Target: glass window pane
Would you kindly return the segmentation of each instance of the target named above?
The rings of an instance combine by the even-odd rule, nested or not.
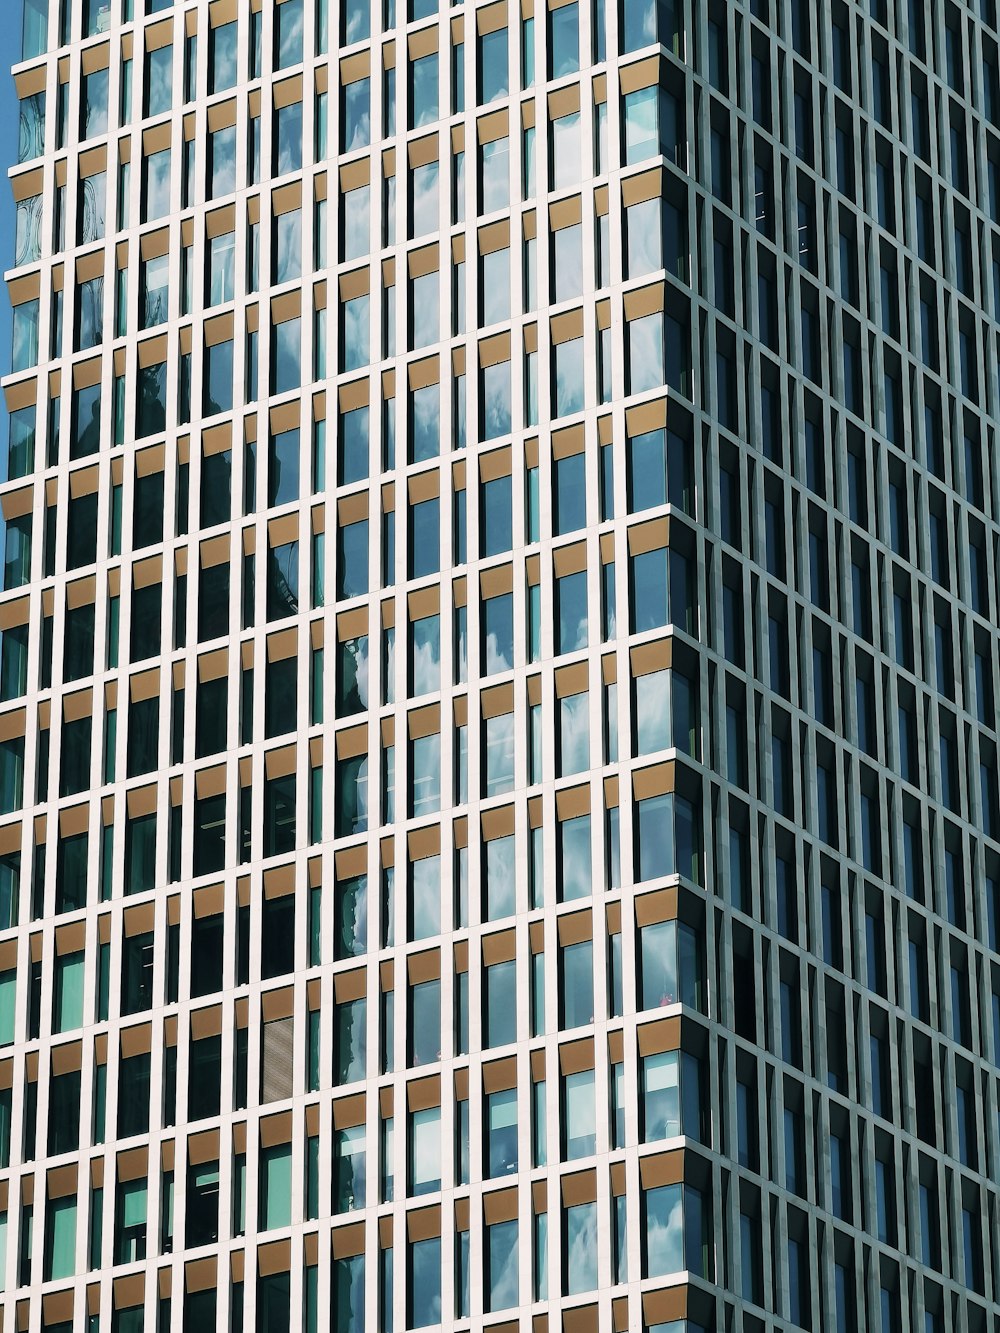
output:
[[[514,835],[488,840],[485,847],[484,866],[486,883],[485,890],[484,915],[489,920],[496,920],[513,915],[516,909],[515,886],[515,855],[516,847]]]
[[[640,1008],[645,1010],[677,1003],[676,923],[671,920],[643,926],[639,932],[639,962]]]
[[[566,776],[587,770],[590,766],[590,701],[587,692],[558,699],[558,747],[560,776]]]
[[[507,1309],[517,1304],[519,1292],[519,1279],[518,1221],[514,1219],[488,1226],[488,1254],[487,1308],[492,1312]]]
[[[411,623],[411,695],[417,695],[435,692],[440,689],[440,621],[438,616],[428,616]]]
[[[514,713],[507,713],[485,720],[485,776],[486,792],[488,796],[497,795],[512,790],[514,785]]]
[[[283,69],[301,62],[303,57],[303,9],[302,0],[286,0],[275,7],[276,40],[275,45],[275,65],[277,69]]]
[[[413,391],[410,395],[411,427],[410,461],[414,463],[427,461],[438,456],[440,449],[440,386],[435,383]]]
[[[410,867],[409,938],[414,941],[439,934],[441,929],[441,901],[442,897],[439,856],[431,856],[411,862]]]
[[[566,1294],[571,1295],[597,1289],[597,1229],[596,1204],[588,1203],[567,1208],[565,1212],[566,1246]]]
[[[550,78],[557,79],[576,72],[580,65],[579,8],[577,2],[549,10]]]
[[[441,1324],[441,1242],[439,1236],[424,1240],[411,1242],[409,1246],[409,1266],[407,1300],[407,1328],[421,1328]]]
[[[518,1101],[516,1087],[488,1094],[486,1111],[488,1150],[488,1173],[491,1178],[516,1172],[518,1165]]]
[[[668,685],[671,674],[667,671],[659,671],[636,677],[635,684],[636,749],[640,755],[667,748],[670,742],[670,718]]]
[[[568,901],[591,895],[593,891],[591,853],[590,815],[584,815],[561,821],[559,825],[559,884],[561,901]]]
[[[669,1185],[644,1191],[643,1200],[646,1252],[643,1276],[660,1276],[681,1271],[684,1267],[683,1226],[683,1186]]]
[[[565,1075],[563,1079],[563,1140],[565,1160],[573,1160],[592,1155],[596,1150],[596,1111],[594,1071],[591,1069]]]
[[[486,675],[507,670],[513,666],[513,599],[510,593],[485,600],[482,609],[484,632],[483,667]]]
[[[552,189],[557,190],[572,188],[580,181],[582,163],[580,113],[574,112],[552,120],[550,127],[550,170]]]
[[[437,120],[439,115],[438,61],[437,51],[412,61],[409,66],[410,82],[410,128],[414,129]]]
[[[482,440],[490,440],[510,433],[512,424],[511,411],[511,373],[509,361],[503,361],[482,368]]]
[[[410,1116],[410,1195],[417,1195],[436,1192],[441,1188],[442,1167],[441,1162],[441,1107],[432,1107],[412,1112]]]
[[[558,417],[582,411],[584,404],[584,338],[576,338],[557,345],[553,350],[553,414]]]
[[[585,570],[557,578],[556,589],[557,611],[557,634],[556,653],[561,654],[573,652],[587,647],[589,641],[587,599],[587,574]]]
[[[492,101],[505,98],[509,91],[508,48],[508,29],[504,27],[489,33],[481,34],[478,39],[479,53],[479,105],[485,105]]]
[[[491,1048],[512,1043],[516,1038],[517,994],[516,961],[511,961],[490,966],[486,970],[486,1045]]]
[[[644,1057],[641,1062],[642,1076],[642,1130],[646,1142],[673,1137],[681,1134],[680,1113],[679,1065],[677,1052],[662,1052]]]
[[[507,138],[501,138],[481,145],[481,171],[482,213],[487,214],[506,208],[510,202],[509,181],[509,144]]]

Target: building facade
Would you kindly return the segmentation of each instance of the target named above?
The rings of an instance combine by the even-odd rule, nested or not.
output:
[[[25,0],[6,26],[20,109],[7,444],[0,470],[0,1327],[21,1330],[386,1333],[419,1328],[638,1333],[999,1330],[1000,1027],[996,435],[1000,293],[1000,37],[995,0],[486,0]]]

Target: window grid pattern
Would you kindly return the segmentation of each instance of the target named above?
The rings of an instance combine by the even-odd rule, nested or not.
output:
[[[0,671],[0,1300],[48,1328],[416,1328],[545,1313],[588,1328],[985,1328],[996,1316],[995,1192],[1000,1024],[994,434],[1000,93],[995,5],[745,3],[393,5],[26,0],[22,33],[9,447],[4,478]]]

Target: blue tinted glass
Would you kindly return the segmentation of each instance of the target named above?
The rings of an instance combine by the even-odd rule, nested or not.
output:
[[[560,654],[572,652],[586,647],[588,643],[587,580],[586,570],[558,578],[556,587],[557,599],[556,653]]]
[[[439,385],[435,383],[413,391],[411,395],[411,462],[422,462],[438,456],[440,449],[440,430]]]
[[[637,633],[666,625],[668,621],[667,598],[667,549],[661,548],[631,557],[632,577],[632,632]]]
[[[338,529],[338,558],[337,591],[338,598],[348,598],[362,595],[368,591],[368,521],[364,520]]]
[[[486,482],[483,488],[482,537],[484,557],[508,551],[512,548],[512,478],[508,475]]]
[[[555,528],[558,535],[577,530],[586,526],[586,457],[583,452],[556,460],[555,511]]]
[[[489,33],[481,34],[479,38],[479,76],[480,86],[479,104],[484,105],[494,100],[506,97],[509,91],[508,62],[508,29],[504,27]]]
[[[483,604],[483,668],[486,675],[510,669],[514,661],[513,638],[513,599],[511,594],[504,594],[486,600]]]
[[[435,497],[411,506],[410,513],[410,578],[420,578],[437,572],[440,567],[440,544],[439,499]]]
[[[348,484],[367,478],[369,470],[369,410],[368,405],[343,413],[340,419],[339,458],[339,480],[341,485]]]

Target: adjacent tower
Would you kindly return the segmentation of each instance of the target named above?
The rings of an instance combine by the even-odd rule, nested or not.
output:
[[[997,767],[1000,48],[995,0],[486,0],[21,0],[4,15],[20,108],[10,376],[0,478],[0,1325],[33,1333],[399,1333],[413,1329],[534,1333],[997,1333],[1000,1177],[1000,814]]]

